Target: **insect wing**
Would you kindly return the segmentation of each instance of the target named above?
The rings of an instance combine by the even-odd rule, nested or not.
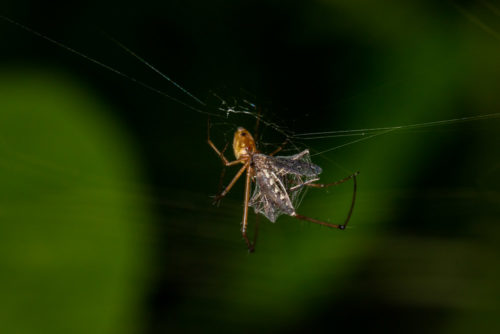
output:
[[[310,160],[309,150],[305,150],[295,155],[289,156],[284,156],[270,157],[270,163],[275,171],[282,175],[287,174],[304,175],[302,176],[314,177],[320,174],[323,170],[317,165],[313,164]]]
[[[290,215],[294,213],[305,193],[305,184],[315,181],[321,172],[321,168],[310,161],[309,150],[305,150],[297,154],[290,156],[281,156],[275,157],[257,153],[253,155],[253,166],[255,173],[256,186],[249,205],[253,207],[256,213],[260,213],[266,216],[270,221],[274,222],[280,214],[285,214]]]
[[[272,171],[264,169],[265,170],[256,170],[256,188],[249,204],[249,205],[253,207],[256,213],[260,213],[266,216],[270,221],[275,222],[275,221],[279,215],[283,214],[292,215],[295,211],[292,202],[289,197],[287,191],[280,178]]]
[[[300,175],[310,177],[315,177],[322,172],[321,168],[310,161],[309,150],[305,150],[295,155],[289,156],[280,156],[274,157],[261,154],[255,154],[253,158],[254,165],[257,170],[269,170],[274,172],[281,176],[288,174]]]

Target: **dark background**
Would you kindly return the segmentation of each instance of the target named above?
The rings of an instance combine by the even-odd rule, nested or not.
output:
[[[86,2],[82,3],[19,1],[3,4],[1,14],[199,109],[195,111],[4,20],[0,20],[0,325],[1,333],[102,333],[259,332],[290,333],[315,330],[425,333],[496,333],[500,330],[499,129],[497,118],[399,130],[314,156],[312,160],[323,168],[322,181],[335,181],[359,170],[357,203],[348,229],[344,233],[283,216],[274,225],[261,216],[256,254],[248,254],[239,231],[242,212],[243,182],[237,185],[219,207],[211,206],[211,197],[218,190],[221,163],[206,143],[207,115],[197,111],[213,113],[213,137],[220,149],[230,140],[235,127],[242,125],[253,131],[255,117],[220,112],[214,93],[230,101],[246,99],[263,107],[263,118],[297,134],[322,131],[364,129],[421,123],[498,113],[500,105],[500,5],[486,1],[414,1],[377,3],[366,1],[240,1]],[[348,183],[334,189],[309,191],[298,212],[335,223],[345,219],[351,200],[352,184]],[[111,35],[209,105],[202,107],[107,38]],[[359,137],[293,141],[284,154],[308,147],[313,154],[351,142]],[[274,128],[262,126],[261,149],[268,151],[283,139]],[[236,167],[227,171],[225,184],[236,171]],[[257,219],[250,213],[251,230]]]

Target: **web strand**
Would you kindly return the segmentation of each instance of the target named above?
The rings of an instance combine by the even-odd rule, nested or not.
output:
[[[493,113],[484,115],[456,118],[452,119],[405,125],[371,128],[302,133],[296,134],[282,126],[268,120],[252,109],[255,109],[255,105],[247,101],[244,101],[247,105],[242,106],[237,103],[232,105],[220,97],[215,94],[213,95],[220,100],[221,104],[216,110],[225,114],[226,118],[231,114],[240,114],[247,115],[256,119],[263,124],[271,128],[286,138],[293,147],[298,148],[293,142],[298,142],[304,140],[320,140],[343,137],[362,137],[357,139],[313,154],[312,156],[316,156],[347,146],[357,143],[398,130],[422,128],[446,125],[450,124],[496,118],[500,118],[500,113]],[[189,109],[201,114],[217,117],[224,117],[219,113],[205,111],[170,95],[114,68],[70,47],[20,23],[0,14],[0,18],[24,30],[76,55],[93,63],[107,70],[127,79],[151,91],[161,95]],[[205,108],[206,104],[141,57],[114,38],[106,36],[128,53],[172,84],[186,95]]]
[[[305,140],[318,139],[333,138],[343,136],[348,136],[353,135],[364,136],[370,133],[382,131],[388,131],[408,129],[421,128],[445,125],[486,119],[496,118],[500,118],[500,113],[492,113],[490,114],[458,118],[414,124],[386,127],[370,128],[347,130],[339,130],[319,132],[302,133],[293,135],[294,138]]]
[[[397,130],[397,128],[392,128],[394,129],[389,129],[380,133],[376,133],[367,137],[361,138],[344,144],[336,146],[335,147],[324,150],[311,155],[311,156],[315,156],[323,154],[340,148],[354,144],[363,141],[379,136],[386,134],[393,131]]]
[[[0,18],[32,34],[50,42],[51,43],[91,62],[105,69],[129,80],[151,91],[161,95],[196,112],[211,116],[219,117],[219,114],[211,113],[197,108],[187,103],[149,85],[112,67],[93,58],[45,35],[39,32],[0,14]],[[169,80],[176,85],[178,85],[171,80]],[[187,92],[187,91],[181,88],[182,91]],[[192,95],[188,93],[189,96],[194,97]]]
[[[128,48],[123,44],[114,38],[106,34],[107,39],[108,38],[132,56],[139,60],[142,63],[171,83],[180,90],[195,101],[203,106],[207,105],[191,93],[186,89],[181,86],[176,82],[152,65],[144,59]]]

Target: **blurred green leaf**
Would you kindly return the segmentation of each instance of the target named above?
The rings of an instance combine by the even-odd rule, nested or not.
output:
[[[130,140],[110,116],[110,110],[87,89],[76,84],[72,78],[55,72],[18,68],[1,68],[0,74],[0,333],[130,333],[140,322],[139,303],[142,297],[148,264],[148,248],[143,242],[148,231],[149,214],[141,194],[139,169]]]

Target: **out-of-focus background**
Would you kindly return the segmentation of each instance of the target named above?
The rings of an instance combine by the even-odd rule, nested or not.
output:
[[[500,329],[500,118],[397,130],[380,136],[330,137],[293,142],[284,153],[310,147],[314,162],[323,167],[322,181],[335,181],[359,170],[357,203],[348,229],[343,232],[281,216],[274,225],[261,216],[256,254],[249,254],[239,232],[242,213],[243,181],[216,208],[209,197],[217,192],[222,166],[206,142],[208,111],[212,116],[214,141],[222,150],[239,124],[253,130],[254,116],[223,113],[214,94],[229,102],[246,100],[263,107],[262,118],[278,126],[261,128],[262,143],[279,143],[279,129],[297,134],[337,130],[370,129],[500,113],[500,5],[490,1],[313,1],[291,2],[267,1],[87,1],[83,3],[21,1],[4,3],[1,14],[188,104],[178,103],[2,19],[0,23],[0,333],[179,333],[198,332],[289,333],[319,330],[422,333],[498,333]],[[298,212],[334,223],[346,218],[352,194],[351,182],[335,188],[309,190]],[[113,42],[113,37],[204,101],[213,101],[207,106],[200,105]],[[226,170],[225,185],[236,171],[237,167]],[[251,232],[257,219],[250,213]],[[338,148],[359,138],[364,140]]]

